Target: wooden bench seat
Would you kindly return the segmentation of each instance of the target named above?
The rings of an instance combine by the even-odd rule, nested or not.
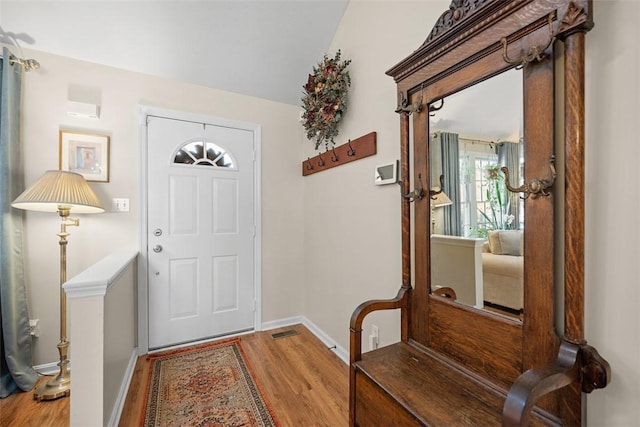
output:
[[[362,411],[356,406],[356,425],[363,426],[385,425],[390,426],[436,425],[441,426],[477,426],[502,425],[502,411],[506,396],[506,390],[488,391],[487,386],[481,384],[481,379],[461,369],[452,369],[452,363],[436,354],[413,343],[400,342],[362,355],[362,359],[356,363],[356,386],[367,399],[358,399],[357,405],[363,405]],[[560,425],[559,419],[537,409],[532,412],[531,425]]]

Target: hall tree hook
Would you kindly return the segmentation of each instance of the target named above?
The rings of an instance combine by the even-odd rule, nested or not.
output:
[[[398,94],[398,106],[395,111],[397,113],[403,113],[408,116],[415,112],[416,113],[420,113],[422,109],[423,92],[424,88],[424,82],[420,88],[420,97],[413,104],[409,105],[408,97],[406,98],[401,90]]]
[[[325,166],[325,163],[322,157],[322,153],[320,151],[318,154],[319,160],[318,162],[318,166]]]
[[[515,59],[510,58],[507,51],[508,41],[506,37],[502,37],[501,41],[503,48],[502,54],[504,61],[514,66],[516,70],[522,69],[528,64],[535,61],[540,61],[544,58],[546,49],[550,46],[554,39],[553,22],[556,15],[554,11],[549,14],[547,19],[549,28],[549,37],[547,42],[542,46],[535,45],[528,48],[528,53],[522,50],[519,57]]]
[[[418,174],[418,182],[416,187],[413,192],[406,193],[402,193],[401,191],[401,196],[406,199],[409,199],[409,202],[413,202],[417,200],[421,200],[423,198],[424,192],[422,182],[421,174]],[[398,183],[401,187],[403,185],[402,181],[398,181]]]
[[[440,185],[439,190],[435,190],[431,189],[429,190],[429,194],[431,199],[436,200],[436,197],[433,197],[443,192],[444,184],[444,176],[443,174],[439,176]]]
[[[548,189],[552,187],[557,176],[555,166],[555,155],[551,155],[549,161],[549,165],[551,172],[551,179],[540,179],[536,178],[529,182],[517,187],[511,187],[509,180],[509,171],[507,167],[502,167],[501,170],[505,175],[505,184],[508,190],[513,193],[524,193],[524,196],[521,196],[522,199],[527,199],[531,194],[535,198],[540,195],[547,196],[549,195]]]
[[[313,166],[311,162],[310,157],[308,157],[307,162],[308,163],[307,166],[307,170],[313,170]]]
[[[439,106],[436,107],[435,105],[431,104],[430,104],[428,109],[430,114],[429,115],[433,117],[435,115],[434,111],[435,112],[441,109],[444,105],[444,98],[441,98],[441,102]]]

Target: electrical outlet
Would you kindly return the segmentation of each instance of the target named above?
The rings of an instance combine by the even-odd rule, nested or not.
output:
[[[40,337],[39,336],[39,319],[30,319],[29,322],[29,329],[30,335],[36,338]]]
[[[372,331],[370,335],[369,336],[369,349],[372,350],[377,349],[379,345],[379,329],[376,325],[372,325]]]
[[[376,338],[372,335],[370,335],[369,338],[369,350],[373,350],[377,348],[376,342]]]

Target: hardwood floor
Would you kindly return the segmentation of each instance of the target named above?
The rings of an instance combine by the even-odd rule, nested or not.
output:
[[[241,336],[242,346],[254,375],[281,426],[319,426],[336,427],[348,425],[348,366],[301,324],[284,328]],[[0,401],[0,427],[43,426],[55,427],[68,425],[69,413],[69,399],[59,399],[55,401],[38,403],[32,400],[32,392],[15,394]],[[138,359],[120,420],[120,427],[140,426],[143,416],[146,383],[149,365],[143,355]],[[294,329],[298,334],[274,339],[271,334]]]
[[[33,399],[33,391],[15,393],[4,399],[0,399],[0,426],[5,427],[57,427],[69,425],[69,398],[62,398],[50,401],[46,401],[38,402]],[[41,377],[36,387],[42,383],[47,381],[50,377]]]

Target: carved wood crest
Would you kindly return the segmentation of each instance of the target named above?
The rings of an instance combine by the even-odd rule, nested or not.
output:
[[[423,46],[429,43],[451,29],[457,24],[491,1],[492,0],[452,0],[448,10],[441,15],[428,37],[423,44]]]

